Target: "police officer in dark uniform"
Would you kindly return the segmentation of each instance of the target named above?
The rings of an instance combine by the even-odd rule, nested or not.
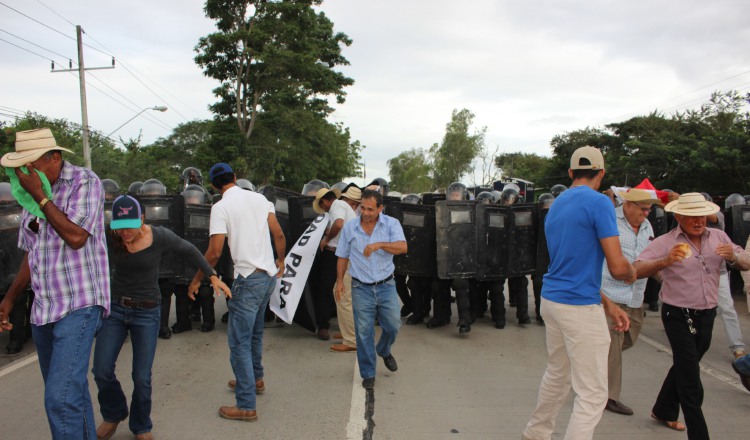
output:
[[[472,321],[479,318],[483,317],[487,310],[487,301],[490,300],[490,311],[492,320],[498,329],[502,329],[506,326],[503,288],[504,280],[491,279],[482,281],[477,280],[473,280],[472,296],[470,297],[472,314]],[[496,191],[491,192],[487,191],[482,191],[476,196],[475,200],[479,203],[495,204],[499,202],[501,193]]]
[[[551,193],[545,193],[540,196],[538,200],[537,212],[538,218],[538,232],[539,230],[537,249],[537,260],[536,271],[531,275],[534,295],[536,321],[540,324],[545,324],[540,312],[541,296],[541,292],[543,284],[543,277],[547,272],[550,261],[547,245],[546,237],[544,234],[544,227],[543,220],[555,198]]]
[[[528,314],[528,279],[526,276],[508,277],[508,291],[509,303],[516,306],[516,314],[519,324],[528,324],[531,322]],[[520,198],[520,191],[519,186],[512,184],[506,184],[502,191],[501,204],[506,205],[512,205],[519,202]]]
[[[455,291],[458,316],[458,321],[457,326],[459,329],[459,334],[464,335],[470,333],[473,320],[471,310],[471,293],[472,283],[470,279],[457,278],[449,281],[451,288]],[[469,199],[468,192],[466,186],[459,182],[455,182],[450,185],[446,191],[446,200],[451,201],[464,201]],[[438,292],[441,294],[439,302],[436,297],[435,309],[438,310],[438,301],[444,310],[446,301],[445,294],[445,288]],[[450,303],[448,297],[448,308]]]
[[[432,277],[427,277],[409,275],[406,284],[411,307],[411,314],[406,321],[407,325],[423,324],[426,316],[429,316],[431,307],[431,293]],[[422,205],[422,200],[420,196],[416,194],[408,194],[402,197],[402,204]]]

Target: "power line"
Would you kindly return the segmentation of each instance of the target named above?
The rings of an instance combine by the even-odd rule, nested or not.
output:
[[[40,0],[36,0],[36,1],[49,10],[62,19],[68,23],[73,26],[75,26],[75,24],[70,21],[57,12],[53,9],[41,1]]]
[[[34,46],[61,57],[66,58],[72,62],[72,58],[51,50],[37,44],[25,39],[5,30],[1,29],[0,28],[0,32],[3,32],[16,38]]]
[[[61,35],[74,41],[76,41],[76,39],[38,20],[25,14],[10,6],[0,1],[0,5],[4,6],[9,9],[47,28]]]
[[[0,41],[2,41],[6,43],[16,47],[20,49],[35,55],[41,58],[49,61],[54,62],[52,59],[40,54],[28,49],[11,42],[8,41],[0,37]]]
[[[99,82],[103,85],[116,94],[137,108],[133,111],[138,111],[144,107],[136,103],[110,86],[103,80],[95,75],[91,73],[88,74]],[[144,114],[143,116],[148,119],[152,122],[159,125],[168,130],[171,130],[171,128],[162,122],[152,116],[148,114]]]

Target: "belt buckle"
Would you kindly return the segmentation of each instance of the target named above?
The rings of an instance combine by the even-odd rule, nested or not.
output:
[[[127,308],[132,308],[133,306],[133,300],[131,299],[133,298],[121,296],[123,297],[120,297],[120,305]]]

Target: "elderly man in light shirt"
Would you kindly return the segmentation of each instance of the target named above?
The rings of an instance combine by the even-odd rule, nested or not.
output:
[[[621,332],[610,329],[611,340],[608,358],[608,399],[605,409],[618,414],[633,415],[633,410],[620,401],[622,385],[622,352],[633,346],[638,338],[643,322],[643,302],[647,279],[641,279],[632,284],[616,280],[610,274],[606,264],[603,264],[601,292],[626,312],[630,320],[630,330]],[[625,201],[615,210],[621,248],[625,258],[632,263],[654,238],[654,232],[647,218],[653,204],[658,202],[649,192],[638,189],[631,189],[618,195]],[[608,317],[610,328],[615,323]]]

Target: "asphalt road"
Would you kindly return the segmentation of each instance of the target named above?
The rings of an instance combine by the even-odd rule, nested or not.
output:
[[[235,403],[225,383],[232,378],[224,323],[208,334],[196,330],[159,341],[153,374],[153,408],[154,434],[156,439],[405,439],[519,439],[535,403],[539,383],[545,367],[544,327],[534,324],[520,327],[510,318],[505,329],[497,331],[487,317],[475,323],[469,336],[457,335],[455,312],[452,326],[431,330],[423,326],[403,326],[393,350],[400,369],[392,374],[379,361],[374,392],[368,395],[361,386],[354,353],[333,353],[328,350],[330,343],[319,340],[301,327],[271,324],[266,328],[264,356],[266,392],[258,397],[259,421],[251,423],[223,420],[217,414],[218,407]],[[598,439],[685,439],[687,434],[672,431],[649,419],[650,409],[672,360],[658,314],[648,312],[641,337],[635,347],[625,353],[623,402],[634,408],[635,416],[624,416],[605,412],[595,434]],[[30,341],[20,356],[0,357],[0,439],[39,439],[50,438],[43,405],[43,386],[33,345]],[[742,386],[730,365],[731,358],[721,320],[717,318],[712,346],[703,361],[704,409],[712,437],[720,440],[747,439],[750,432],[744,422],[750,413],[750,394]],[[130,378],[131,349],[127,341],[116,368],[128,395],[132,389]],[[750,340],[750,319],[745,299],[735,297],[744,334]],[[558,420],[555,439],[562,438],[572,406],[573,393]],[[133,439],[126,422],[122,424],[113,439]],[[89,377],[97,420],[101,421],[96,402],[96,386]],[[217,301],[217,318],[226,309],[223,300]],[[0,348],[7,344],[7,334],[0,334]]]

